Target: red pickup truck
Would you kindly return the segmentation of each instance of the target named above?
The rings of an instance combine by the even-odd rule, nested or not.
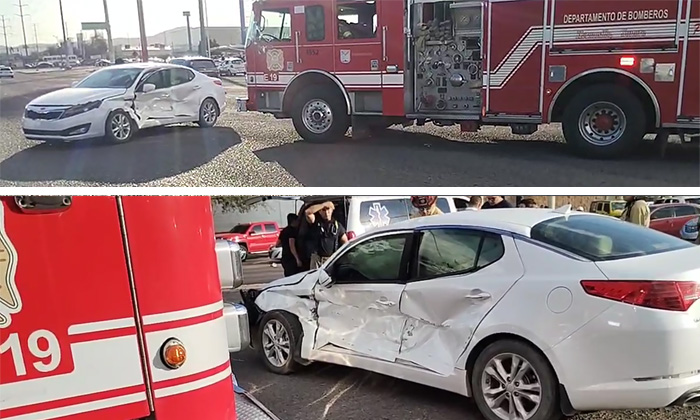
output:
[[[242,253],[241,257],[245,261],[249,254],[267,254],[270,248],[274,246],[278,239],[280,231],[278,224],[276,222],[269,221],[235,225],[237,226],[227,232],[216,233],[216,239],[225,239],[239,244]]]

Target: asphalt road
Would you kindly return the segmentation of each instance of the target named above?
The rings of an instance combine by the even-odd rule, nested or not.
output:
[[[418,127],[392,129],[377,137],[360,140],[345,139],[336,143],[318,145],[302,142],[288,120],[278,120],[266,115],[235,112],[235,97],[246,95],[244,78],[228,78],[226,84],[231,104],[214,129],[202,130],[192,125],[149,130],[127,145],[106,146],[97,141],[51,146],[25,140],[20,130],[20,119],[26,102],[44,93],[67,86],[83,77],[91,69],[76,69],[64,72],[17,74],[15,79],[0,81],[0,186],[209,186],[213,187],[290,186],[344,187],[357,186],[395,187],[402,186],[700,186],[700,151],[697,146],[670,145],[665,159],[660,159],[649,142],[641,147],[637,156],[621,161],[590,161],[571,156],[566,152],[558,126],[549,126],[529,137],[512,136],[506,128],[488,128],[477,134],[460,134],[456,128]]]
[[[266,370],[253,349],[232,355],[233,370],[241,386],[252,393],[282,420],[484,420],[471,400],[455,394],[365,371],[318,363],[313,364],[289,376],[275,375]],[[576,416],[574,420],[700,420],[700,407],[645,411],[600,412]],[[256,283],[264,283],[281,276],[281,269],[271,267],[266,258],[252,259],[244,265],[244,276],[250,276]],[[238,293],[227,293],[226,300],[235,300]]]

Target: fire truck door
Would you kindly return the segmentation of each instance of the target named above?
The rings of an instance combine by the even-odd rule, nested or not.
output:
[[[323,0],[298,0],[295,4],[292,24],[295,29],[294,34],[295,43],[299,44],[299,58],[294,67],[295,74],[314,69],[322,69],[334,73],[334,49],[332,43],[335,27],[333,17],[333,3]]]
[[[135,321],[130,284],[117,205],[114,197],[7,197],[0,199],[0,378],[0,419],[43,418],[81,419],[98,417],[107,420],[142,418],[150,414]]]
[[[382,72],[383,104],[383,115],[388,116],[402,116],[406,114],[404,98],[404,74],[406,59],[406,37],[404,33],[406,0],[384,0],[379,2],[380,6],[379,14],[380,28],[382,40],[382,60],[380,64]]]
[[[680,109],[680,118],[700,120],[700,102],[698,99],[700,96],[700,80],[697,75],[700,73],[700,1],[696,0],[688,0],[686,7],[690,7],[690,15],[687,14],[687,9],[684,10],[685,15],[682,17],[690,16],[688,28],[688,35],[684,43],[683,48],[685,52],[683,55],[684,62],[681,70],[684,79],[681,104]]]
[[[295,26],[292,18],[294,7],[279,7],[269,6],[262,2],[256,4],[261,4],[257,38],[250,47],[254,50],[255,61],[254,66],[255,72],[254,82],[256,86],[276,90],[283,90],[291,79],[297,60],[297,45],[295,41]],[[274,104],[269,104],[269,107],[274,107]]]
[[[487,113],[492,114],[517,115],[531,115],[539,113],[540,83],[542,68],[542,58],[541,51],[543,36],[542,29],[545,2],[541,0],[525,0],[521,1],[502,1],[489,3],[486,19],[487,20],[486,63],[488,70],[488,85],[486,95]]]

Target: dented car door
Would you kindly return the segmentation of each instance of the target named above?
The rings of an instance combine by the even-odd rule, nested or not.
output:
[[[195,75],[193,71],[183,68],[175,68],[170,70],[171,98],[171,103],[175,118],[186,117],[196,117],[199,112],[199,107],[202,100],[201,95],[202,89],[201,82],[195,79]]]
[[[169,69],[156,71],[149,75],[145,76],[136,91],[134,104],[136,112],[144,126],[157,125],[165,123],[173,118],[173,110],[171,100],[171,93]],[[147,84],[153,84],[156,88],[155,90],[147,93],[143,91],[143,86]]]
[[[408,274],[410,252],[413,235],[413,231],[402,231],[385,233],[365,239],[355,244],[331,263],[326,269],[332,281],[329,287],[317,287],[314,292],[317,303],[318,327],[314,349],[333,351],[333,346],[349,350],[359,354],[391,362],[395,361],[399,353],[402,333],[406,319],[400,312],[400,300]]]
[[[512,237],[478,230],[455,228],[429,228],[421,231],[416,238],[417,258],[412,264],[411,275],[400,301],[400,311],[407,319],[402,335],[399,359],[416,364],[443,375],[449,375],[454,371],[457,361],[466,348],[477,327],[488,313],[506,293],[524,274],[524,268]]]

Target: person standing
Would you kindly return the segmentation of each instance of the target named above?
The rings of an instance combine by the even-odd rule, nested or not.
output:
[[[411,196],[411,203],[416,210],[417,208],[417,213],[414,213],[409,217],[414,218],[438,215],[442,215],[443,213],[437,206],[437,196]]]
[[[280,233],[276,246],[282,248],[282,253],[281,262],[284,272],[285,277],[291,276],[301,271],[302,267],[302,262],[296,247],[296,242],[298,230],[298,216],[293,213],[287,214],[287,225]]]
[[[466,210],[481,210],[481,209],[483,205],[483,200],[482,196],[471,196],[467,207]]]
[[[511,208],[515,207],[502,196],[487,196],[486,201],[482,207],[483,210],[488,209],[507,208]]]
[[[331,257],[335,251],[348,242],[348,239],[345,228],[332,216],[336,206],[330,201],[310,206],[306,209],[305,214],[307,220],[310,225],[309,232],[311,240],[310,261],[310,269],[317,269]]]
[[[622,213],[620,219],[631,223],[646,227],[650,227],[650,210],[649,206],[643,197],[631,196],[625,196],[624,199],[626,202],[625,208]]]
[[[534,199],[530,198],[523,198],[525,199],[521,200],[518,206],[520,208],[539,208],[539,207]]]

